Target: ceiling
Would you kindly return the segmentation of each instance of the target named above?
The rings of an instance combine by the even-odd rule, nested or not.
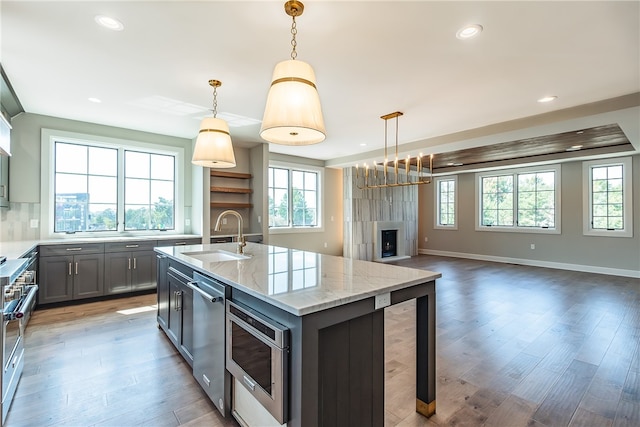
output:
[[[377,155],[384,145],[384,123],[380,116],[395,111],[404,112],[398,123],[399,144],[410,148],[437,145],[439,152],[460,150],[458,140],[473,131],[566,111],[597,102],[640,92],[640,1],[535,2],[319,1],[307,0],[303,16],[297,18],[298,59],[311,63],[315,70],[327,131],[326,141],[312,146],[300,147],[270,146],[270,151],[338,163]],[[228,120],[234,144],[246,147],[261,143],[259,128],[274,65],[290,57],[291,19],[284,13],[283,1],[18,1],[1,1],[1,64],[26,112],[194,139],[201,119],[211,114],[212,92],[208,79],[222,80],[218,93],[218,116]],[[116,32],[99,27],[93,18],[100,13],[122,20],[125,30]],[[455,31],[471,23],[481,24],[485,31],[471,40],[457,40]],[[513,141],[544,135],[539,133],[509,134]],[[548,94],[559,98],[547,104],[535,102]],[[495,139],[485,138],[481,145],[495,143]],[[90,97],[101,99],[100,103],[89,102]]]

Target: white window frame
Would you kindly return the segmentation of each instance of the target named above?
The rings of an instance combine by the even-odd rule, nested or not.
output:
[[[435,229],[452,230],[458,230],[458,213],[459,209],[458,198],[459,191],[458,182],[458,175],[452,175],[450,176],[444,176],[436,177],[434,180],[435,187],[434,188],[435,209],[434,226]],[[454,224],[441,224],[440,222],[441,214],[440,216],[441,200],[440,183],[444,181],[453,181],[454,185]]]
[[[556,234],[561,234],[561,164],[553,164],[522,168],[506,169],[496,169],[489,171],[475,173],[475,231],[487,231],[525,233]],[[518,207],[517,203],[518,195],[518,180],[517,178],[519,174],[551,172],[552,170],[555,174],[554,183],[554,200],[555,224],[553,228],[518,226]],[[482,190],[481,183],[483,177],[499,176],[512,175],[514,180],[513,203],[513,226],[488,226],[482,225]]]
[[[317,191],[317,226],[295,226],[291,225],[287,227],[279,227],[275,228],[268,226],[269,234],[281,234],[307,232],[324,232],[323,216],[324,194],[324,168],[308,165],[276,161],[270,161],[268,167],[287,169],[290,174],[292,170],[306,172],[313,172],[318,174]],[[267,183],[267,194],[268,192],[268,181]],[[270,221],[269,217],[266,221]],[[292,190],[289,187],[289,192]]]
[[[623,157],[600,160],[586,161],[582,163],[583,193],[583,235],[587,236],[620,237],[633,237],[633,204],[632,157]],[[614,166],[616,165],[622,165],[623,169],[623,214],[624,228],[619,230],[614,230],[592,229],[592,171],[594,167]]]
[[[184,233],[184,198],[182,189],[184,185],[184,151],[183,147],[164,146],[135,141],[49,129],[42,129],[41,136],[41,192],[40,196],[41,206],[41,238],[72,239],[87,237],[145,236],[180,234]],[[124,230],[124,225],[120,217],[124,218],[124,195],[122,191],[118,192],[119,222],[117,230],[113,231],[63,233],[54,231],[54,220],[55,208],[54,193],[55,152],[54,147],[56,142],[64,142],[110,148],[117,148],[123,152],[127,149],[157,154],[171,155],[175,157],[175,170],[174,185],[175,189],[174,212],[175,229],[166,231],[156,230]],[[118,170],[118,179],[124,176],[124,164],[119,161]]]

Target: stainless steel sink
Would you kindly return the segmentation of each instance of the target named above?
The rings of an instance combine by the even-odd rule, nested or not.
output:
[[[199,260],[203,262],[219,262],[239,260],[249,259],[250,257],[246,255],[238,254],[227,251],[221,250],[214,250],[210,251],[183,252],[182,255],[188,256]]]

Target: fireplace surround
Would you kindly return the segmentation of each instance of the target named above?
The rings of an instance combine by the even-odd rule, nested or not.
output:
[[[406,253],[405,246],[405,228],[403,222],[395,221],[374,221],[373,240],[374,254],[373,261],[380,262],[390,262],[410,258]]]

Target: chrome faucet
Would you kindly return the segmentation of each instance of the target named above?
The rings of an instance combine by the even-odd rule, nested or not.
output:
[[[237,211],[231,210],[226,210],[219,214],[215,224],[214,231],[221,231],[222,225],[222,218],[227,215],[233,215],[237,218],[238,222],[238,233],[237,240],[238,244],[237,251],[238,254],[243,254],[243,250],[246,245],[245,239],[243,235],[243,219],[241,215]]]

